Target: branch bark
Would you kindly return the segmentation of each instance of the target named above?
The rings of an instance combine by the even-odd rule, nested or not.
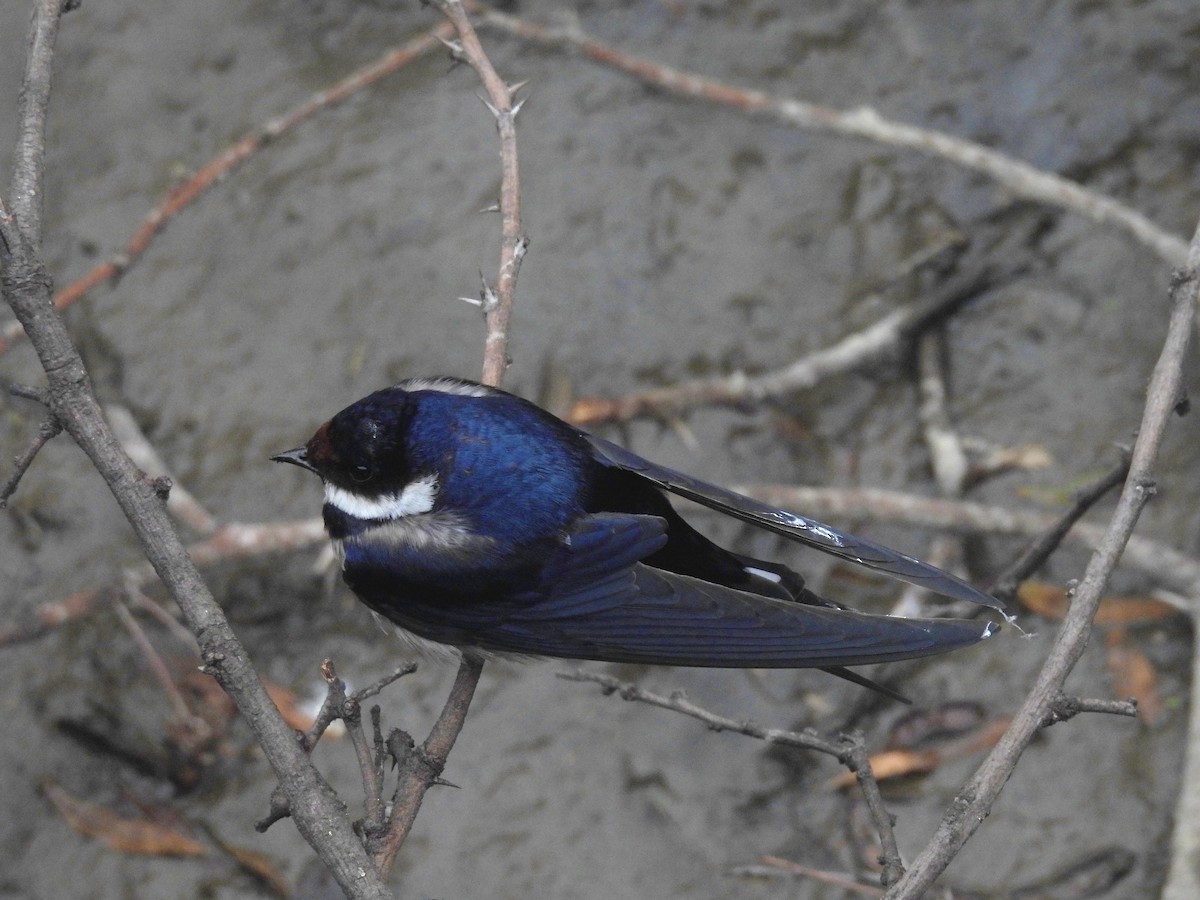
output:
[[[1200,226],[1188,251],[1188,269],[1175,278],[1171,291],[1172,310],[1167,335],[1148,387],[1146,404],[1122,494],[1103,541],[1090,560],[1068,614],[1040,674],[1003,738],[956,797],[931,841],[913,863],[905,877],[884,896],[890,900],[914,900],[924,894],[983,822],[1022,754],[1051,711],[1067,677],[1084,650],[1104,588],[1121,555],[1143,508],[1155,492],[1153,470],[1167,422],[1179,403],[1183,364],[1190,339],[1200,277]]]
[[[46,116],[54,42],[66,0],[38,0],[30,33],[21,107],[20,138],[12,182],[13,216],[0,207],[5,251],[0,256],[0,281],[4,295],[31,340],[48,380],[47,401],[52,414],[84,451],[105,480],[135,532],[145,554],[181,609],[198,641],[208,671],[218,678],[254,731],[289,800],[299,829],[329,868],[347,896],[364,900],[383,900],[392,896],[350,826],[344,807],[325,780],[307,760],[295,736],[269,698],[245,652],[187,554],[154,485],[130,460],[108,427],[77,349],[52,305],[52,281],[40,257],[41,211]]]

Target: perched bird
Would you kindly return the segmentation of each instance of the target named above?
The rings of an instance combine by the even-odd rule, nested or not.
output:
[[[272,457],[317,473],[324,483],[323,517],[349,587],[370,609],[411,635],[471,652],[703,667],[815,667],[878,689],[843,666],[927,656],[972,644],[993,634],[996,623],[949,619],[909,619],[859,613],[826,601],[807,589],[802,576],[782,565],[733,553],[704,538],[675,511],[664,492],[676,494],[798,542],[952,598],[979,603],[1004,612],[999,602],[945,572],[895,551],[649,462],[609,441],[589,435],[516,396],[471,382],[452,378],[415,378],[368,395],[322,424],[305,446]]]

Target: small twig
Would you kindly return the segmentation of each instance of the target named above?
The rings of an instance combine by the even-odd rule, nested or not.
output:
[[[948,391],[943,370],[944,340],[938,330],[923,332],[917,342],[918,385],[921,399],[918,412],[936,481],[942,494],[947,497],[956,498],[962,495],[969,468],[967,454],[962,441],[952,423],[948,407]]]
[[[1041,724],[1043,728],[1067,721],[1082,713],[1093,713],[1108,714],[1136,718],[1138,714],[1138,702],[1132,698],[1124,700],[1075,697],[1061,694],[1052,701]]]
[[[369,742],[362,722],[361,705],[363,700],[376,695],[403,676],[416,671],[417,663],[410,662],[400,665],[389,674],[360,691],[347,693],[344,680],[338,676],[333,661],[327,658],[321,663],[321,675],[327,686],[327,694],[311,726],[300,738],[306,753],[310,754],[333,721],[341,720],[344,724],[357,758],[363,783],[365,813],[364,827],[369,834],[383,828],[385,820],[385,809],[383,790],[382,756],[378,753],[379,735],[379,708],[374,706],[371,714],[376,738],[375,745]],[[272,824],[288,814],[286,806],[273,796],[271,810],[258,824],[259,831],[265,831]]]
[[[990,591],[992,595],[1006,604],[1013,600],[1021,583],[1045,563],[1084,514],[1109,492],[1124,481],[1128,473],[1130,461],[1129,453],[1124,451],[1121,459],[1111,470],[1091,484],[1075,492],[1071,505],[1051,527],[1033,541],[996,579]]]
[[[412,660],[398,666],[390,673],[364,688],[354,692],[351,696],[356,702],[360,703],[379,694],[387,687],[404,676],[414,673],[418,668],[418,664]]]
[[[799,732],[767,728],[747,720],[737,720],[721,716],[693,703],[680,690],[664,696],[610,676],[581,671],[571,673],[559,672],[556,677],[570,681],[597,684],[605,695],[616,694],[626,701],[639,702],[684,714],[700,721],[714,731],[729,731],[758,739],[770,744],[795,747],[825,753],[834,757],[855,775],[881,842],[882,883],[886,886],[895,882],[904,873],[890,815],[887,811],[871,768],[869,755],[860,736],[843,735],[837,743],[822,738],[810,731]]]
[[[337,675],[332,661],[327,658],[322,661],[321,668],[322,677],[327,686],[326,696],[312,724],[302,737],[302,743],[306,751],[311,753],[329,726],[335,721],[342,719],[347,697],[345,682]]]
[[[37,433],[31,441],[29,445],[14,461],[14,469],[8,480],[0,490],[0,509],[6,508],[8,501],[15,492],[21,480],[42,448],[63,430],[57,416],[49,415],[41,422]]]
[[[416,671],[418,667],[416,662],[407,662],[396,667],[392,672],[365,688],[355,692],[347,693],[345,683],[337,674],[332,660],[324,659],[321,666],[322,679],[327,683],[327,695],[312,725],[305,734],[304,741],[306,748],[311,752],[327,728],[333,721],[346,719],[345,712],[348,704],[361,705],[362,701],[374,696],[399,679]]]
[[[124,592],[126,602],[137,608],[156,620],[192,652],[199,654],[198,645],[193,634],[174,616],[169,613],[158,603],[148,598],[137,583],[126,581]]]
[[[487,327],[484,350],[483,383],[498,387],[508,364],[508,331],[515,299],[515,289],[520,266],[528,246],[528,240],[521,232],[519,165],[515,123],[521,104],[513,104],[514,90],[498,75],[484,50],[460,0],[432,0],[438,9],[451,21],[458,35],[462,58],[476,71],[488,95],[485,104],[494,117],[501,144],[501,194],[499,200],[501,219],[501,248],[494,303],[489,298],[484,302]]]
[[[851,874],[822,870],[764,853],[760,858],[762,865],[737,867],[731,874],[746,877],[800,877],[836,886],[848,891],[871,897],[879,897],[884,893],[880,888],[862,883]]]
[[[703,101],[795,127],[859,138],[916,151],[986,175],[1021,197],[1076,212],[1096,222],[1117,225],[1173,266],[1185,263],[1188,244],[1128,206],[1063,177],[1039,169],[980,144],[940,132],[888,120],[869,107],[843,110],[742,88],[636,57],[588,37],[575,28],[549,28],[492,10],[482,12],[481,22],[521,39],[556,49],[573,49],[591,61],[623,73],[656,88],[686,99]]]
[[[167,665],[150,641],[148,637],[124,603],[118,602],[113,605],[118,618],[130,634],[146,661],[152,673],[170,702],[176,717],[182,721],[194,718],[185,698],[180,691]]]

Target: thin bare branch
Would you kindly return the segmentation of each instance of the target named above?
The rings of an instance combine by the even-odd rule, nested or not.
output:
[[[610,676],[582,671],[558,673],[558,677],[570,681],[597,684],[605,695],[616,694],[626,701],[639,702],[684,714],[700,721],[713,731],[729,731],[758,739],[767,743],[800,748],[825,753],[834,757],[855,775],[881,842],[881,881],[886,886],[896,882],[904,871],[894,833],[892,817],[887,811],[871,768],[870,757],[859,735],[842,735],[840,741],[834,742],[822,738],[810,731],[798,732],[767,728],[747,720],[736,720],[716,714],[689,701],[681,690],[665,696],[646,690],[635,684],[621,681]]]
[[[1112,489],[1123,483],[1127,475],[1130,461],[1128,453],[1123,453],[1121,459],[1111,470],[1091,484],[1076,492],[1072,504],[1053,525],[1031,543],[1026,549],[995,581],[990,591],[993,596],[1005,603],[1014,599],[1021,582],[1028,578],[1043,565],[1085,513],[1089,510]]]
[[[916,151],[986,175],[1021,197],[1072,211],[1099,223],[1115,224],[1172,265],[1183,265],[1187,252],[1187,243],[1121,202],[979,144],[941,132],[887,120],[870,107],[842,110],[738,87],[639,58],[587,37],[576,28],[549,28],[492,10],[481,13],[481,22],[518,38],[556,49],[576,51],[588,59],[680,97],[707,102],[795,127],[859,138]]]
[[[124,603],[118,602],[113,605],[118,619],[130,634],[159,685],[167,697],[177,718],[182,719],[190,719],[194,718],[167,665],[150,641],[148,637]]]
[[[459,37],[452,50],[477,72],[487,95],[485,105],[494,117],[500,140],[501,170],[501,241],[498,274],[494,289],[484,281],[481,301],[486,323],[482,383],[499,387],[508,365],[508,336],[520,266],[529,244],[521,230],[519,169],[515,123],[520,104],[513,105],[513,91],[492,66],[459,0],[434,0],[436,6],[450,21]],[[390,820],[385,828],[367,835],[370,851],[380,872],[388,873],[412,826],[428,788],[439,781],[447,758],[460,732],[482,672],[483,661],[465,652],[452,690],[435,725],[420,748],[411,746],[399,765],[399,775]],[[411,737],[401,735],[411,745]]]
[[[896,353],[900,346],[931,321],[945,315],[1009,275],[991,267],[952,279],[925,300],[903,305],[863,330],[851,334],[834,344],[799,359],[783,368],[755,376],[739,372],[726,376],[694,380],[615,398],[583,398],[575,402],[567,416],[568,420],[583,426],[627,420],[643,416],[671,417],[698,406],[717,405],[740,409],[787,393],[813,388],[828,378],[864,368]]]
[[[1042,727],[1048,727],[1057,723],[1067,721],[1082,713],[1097,713],[1136,718],[1138,714],[1138,703],[1132,699],[1123,700],[1075,697],[1061,694],[1053,700],[1047,713],[1042,722]]]
[[[482,378],[483,383],[498,387],[508,366],[508,334],[515,298],[516,283],[521,263],[528,247],[528,238],[521,233],[520,183],[515,123],[520,104],[513,104],[514,90],[496,73],[481,44],[462,3],[457,0],[433,0],[434,4],[452,23],[458,35],[462,58],[475,70],[482,82],[487,95],[485,104],[494,117],[501,144],[501,194],[499,200],[501,219],[501,248],[494,302],[485,298],[484,307],[487,327]]]
[[[122,250],[61,290],[54,297],[54,308],[62,311],[84,298],[100,285],[115,282],[143,255],[169,222],[260,151],[320,112],[332,108],[367,87],[405,67],[439,45],[439,39],[451,34],[451,26],[444,24],[390,51],[331,86],[318,92],[297,107],[270,121],[254,133],[243,137],[171,188],[161,202],[149,212]],[[0,331],[0,355],[25,335],[19,323],[13,323]]]
[[[14,461],[14,469],[8,480],[0,490],[0,509],[6,508],[8,501],[15,492],[21,480],[42,448],[63,430],[57,418],[51,415],[43,419],[36,434],[31,441],[29,445]]]
[[[1047,660],[1004,737],[964,787],[950,808],[932,840],[914,861],[906,876],[885,895],[892,900],[914,900],[923,895],[988,815],[992,805],[1031,740],[1043,724],[1062,690],[1063,683],[1084,650],[1103,592],[1143,508],[1156,491],[1152,474],[1167,422],[1179,403],[1183,364],[1190,341],[1200,278],[1200,227],[1188,251],[1188,269],[1175,278],[1171,291],[1172,312],[1164,345],[1150,381],[1146,403],[1127,478],[1105,538],[1092,557]]]

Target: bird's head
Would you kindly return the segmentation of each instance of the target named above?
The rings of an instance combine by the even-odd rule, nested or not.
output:
[[[407,446],[407,437],[414,410],[414,401],[409,393],[399,388],[388,388],[376,392],[347,407],[321,426],[304,446],[273,456],[273,460],[299,466],[317,474],[325,484],[328,502],[359,518],[389,518],[399,514],[397,506],[401,497],[412,495],[412,486],[421,479],[413,472]],[[421,512],[425,509],[412,509],[408,512]]]

